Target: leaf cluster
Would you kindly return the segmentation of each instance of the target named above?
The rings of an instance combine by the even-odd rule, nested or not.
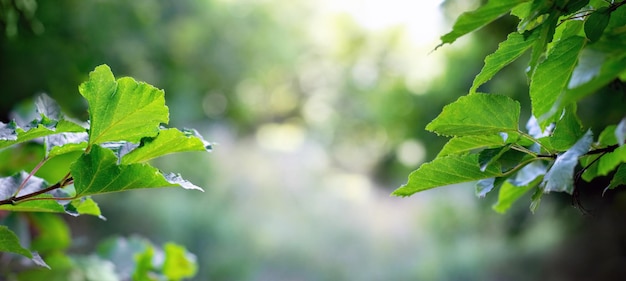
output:
[[[408,182],[392,193],[398,196],[408,196],[420,191],[447,185],[476,181],[476,194],[481,197],[495,189],[499,189],[499,200],[493,207],[497,212],[505,212],[526,193],[531,193],[531,211],[537,208],[543,194],[551,192],[574,193],[578,182],[594,180],[598,176],[612,176],[612,181],[604,190],[626,184],[626,117],[618,124],[610,124],[597,136],[589,129],[584,127],[577,113],[578,102],[613,82],[626,80],[626,1],[613,2],[590,0],[522,0],[516,1],[490,0],[475,10],[463,14],[458,18],[451,31],[441,37],[441,45],[454,42],[458,38],[494,21],[503,15],[510,14],[519,18],[518,29],[509,34],[506,40],[500,43],[496,51],[486,57],[484,66],[475,78],[467,95],[444,107],[440,114],[425,129],[451,138],[433,161],[426,163],[410,174]],[[479,92],[479,88],[506,66],[521,58],[524,53],[530,53],[527,72],[532,115],[523,129],[519,128],[521,107],[518,102],[506,96]]]
[[[21,145],[35,143],[44,147],[43,159],[29,171],[20,171],[12,175],[0,178],[0,212],[26,212],[65,213],[75,216],[83,214],[94,215],[103,218],[97,204],[90,196],[100,194],[138,189],[168,187],[181,187],[185,189],[203,190],[177,174],[163,173],[148,163],[152,159],[168,154],[189,151],[211,151],[211,144],[206,141],[193,129],[179,129],[162,127],[169,122],[169,112],[164,100],[164,92],[148,84],[126,77],[116,79],[108,66],[100,65],[91,72],[87,81],[80,85],[79,90],[89,105],[89,120],[85,124],[70,119],[63,115],[58,104],[46,95],[38,96],[35,102],[36,111],[34,120],[25,122],[20,117],[8,123],[0,123],[0,149],[7,154],[16,153]],[[0,229],[0,251],[16,253],[31,258],[36,262],[45,265],[39,256],[22,246],[13,230],[3,225]],[[37,174],[44,165],[62,157],[72,157],[73,161],[65,168],[68,173],[55,183],[51,184]]]

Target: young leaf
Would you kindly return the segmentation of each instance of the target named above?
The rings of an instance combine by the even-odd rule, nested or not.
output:
[[[121,78],[116,81],[108,65],[101,65],[91,72],[87,81],[80,85],[79,92],[86,98],[89,105],[90,128],[89,135],[89,145],[97,144],[114,141],[121,141],[138,142],[145,137],[153,137],[157,135],[161,123],[167,123],[169,119],[169,113],[164,98],[164,92],[148,84],[136,81],[128,77]]]
[[[585,33],[587,37],[592,43],[598,41],[602,35],[609,22],[611,14],[608,10],[608,7],[601,7],[597,9],[597,10],[587,17],[584,26]]]
[[[493,134],[491,135],[475,135],[458,137],[454,137],[447,142],[444,146],[439,153],[437,157],[441,157],[454,154],[463,154],[476,151],[487,148],[494,148],[503,146],[505,142],[500,134]]]
[[[16,234],[7,227],[3,225],[0,225],[0,252],[9,252],[19,254],[28,258],[32,258],[33,256],[30,251],[24,248],[20,245],[19,240]]]
[[[464,155],[452,155],[434,159],[432,162],[426,163],[409,175],[409,179],[407,183],[394,191],[392,194],[396,196],[409,196],[415,193],[437,187],[489,178],[502,176],[499,167],[493,166],[489,166],[484,172],[480,170],[478,163],[478,155],[474,154],[468,154]]]
[[[162,129],[156,137],[143,139],[140,146],[122,157],[121,162],[123,164],[127,164],[143,162],[168,154],[177,152],[196,151],[203,151],[210,150],[211,146],[208,142],[204,141],[200,135],[194,130],[186,130],[180,131],[174,128]]]
[[[552,167],[548,170],[542,183],[543,188],[545,193],[554,191],[559,192],[565,192],[572,194],[574,188],[573,184],[574,170],[578,162],[578,158],[588,152],[592,142],[593,138],[591,131],[587,131],[584,136],[577,141],[571,148],[561,155],[558,155]]]
[[[583,48],[585,39],[578,36],[574,36],[562,40],[557,43],[550,52],[546,60],[539,64],[532,77],[530,84],[530,92],[533,115],[538,119],[542,128],[546,128],[549,123],[553,121],[552,116],[557,112],[558,108],[553,108],[567,84],[576,64],[579,54]]]
[[[475,93],[479,86],[487,82],[498,72],[503,68],[514,61],[533,45],[534,41],[538,38],[538,32],[532,32],[528,37],[517,32],[513,32],[508,35],[507,40],[500,43],[497,50],[492,54],[488,55],[485,59],[485,64],[479,74],[476,76],[470,89],[470,94]]]
[[[507,13],[513,8],[521,3],[528,1],[529,0],[489,0],[486,4],[482,5],[474,11],[462,13],[454,24],[452,31],[442,36],[440,46],[447,43],[451,43],[460,37],[493,21]]]
[[[170,280],[181,280],[185,278],[190,278],[195,276],[197,272],[197,266],[196,257],[192,254],[187,251],[184,247],[173,243],[168,243],[164,244],[165,260],[163,264],[163,274]]]
[[[477,93],[461,97],[456,101],[444,107],[442,113],[427,125],[426,129],[441,135],[452,136],[480,135],[493,134],[504,132],[517,131],[520,112],[520,106],[518,102],[506,96],[490,94]]]
[[[167,178],[156,169],[147,164],[143,164],[117,165],[117,158],[111,150],[95,145],[94,145],[89,153],[84,154],[74,163],[70,167],[71,173],[74,179],[74,184],[76,191],[76,197],[135,189],[144,188],[171,187],[177,186],[185,188],[201,189],[197,187],[187,185],[188,182],[181,182],[176,178]]]

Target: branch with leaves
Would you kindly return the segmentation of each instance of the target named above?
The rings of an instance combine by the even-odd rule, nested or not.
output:
[[[165,174],[149,164],[149,160],[171,153],[191,151],[211,151],[211,145],[194,130],[162,127],[169,122],[169,112],[164,100],[164,92],[150,85],[127,77],[116,79],[107,65],[101,65],[91,72],[87,81],[80,85],[79,90],[89,105],[89,120],[86,125],[70,120],[63,115],[59,106],[49,96],[41,95],[35,101],[37,118],[27,123],[13,121],[7,124],[0,123],[0,149],[9,149],[23,143],[37,141],[43,144],[45,153],[43,159],[28,173],[23,171],[8,177],[0,178],[0,210],[19,212],[38,212],[67,213],[73,215],[87,214],[101,216],[99,207],[90,197],[94,195],[138,189],[169,187],[181,187],[185,189],[203,190],[177,174],[169,173]],[[75,161],[67,167],[67,174],[55,184],[49,185],[45,179],[36,176],[39,169],[47,162],[56,157],[70,154],[77,155]],[[32,258],[37,257],[21,246],[14,233],[3,226],[0,230],[0,251],[8,251]]]
[[[454,24],[452,31],[442,36],[439,47],[492,22],[507,13],[519,18],[517,30],[509,34],[506,40],[500,43],[496,51],[486,57],[484,66],[475,78],[467,95],[444,107],[442,113],[425,128],[440,135],[452,137],[433,161],[424,164],[411,174],[407,183],[392,193],[398,196],[409,196],[417,192],[452,184],[476,181],[476,194],[481,198],[494,189],[499,189],[499,199],[493,208],[499,212],[505,212],[522,196],[532,191],[531,211],[537,208],[543,194],[553,192],[574,193],[578,180],[591,181],[600,176],[613,176],[605,190],[626,184],[626,117],[617,124],[609,124],[595,139],[592,130],[585,128],[577,114],[577,102],[616,81],[626,80],[626,10],[625,1],[615,2],[588,0],[533,1],[525,0],[510,1],[490,0],[475,10],[461,15]],[[526,130],[519,129],[521,105],[507,96],[478,92],[479,88],[507,66],[530,51],[527,73],[532,116],[526,124]]]

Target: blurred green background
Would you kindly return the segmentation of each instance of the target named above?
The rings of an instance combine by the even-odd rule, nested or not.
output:
[[[91,252],[98,241],[117,234],[128,236],[136,233],[158,243],[174,240],[197,255],[200,268],[196,280],[536,280],[562,263],[559,249],[569,249],[566,238],[581,229],[585,218],[568,204],[569,198],[552,195],[546,197],[538,213],[531,215],[523,202],[503,216],[490,210],[497,193],[477,200],[472,185],[451,186],[401,199],[389,196],[420,164],[433,158],[446,140],[424,130],[425,125],[439,113],[442,107],[466,92],[484,60],[517,24],[507,16],[477,33],[433,52],[438,36],[448,31],[455,16],[478,5],[478,1],[443,1],[183,0],[175,1],[69,0],[57,1],[0,0],[0,64],[1,120],[7,122],[15,105],[43,92],[56,99],[75,118],[86,119],[86,104],[76,89],[95,66],[107,63],[117,76],[130,76],[164,89],[171,114],[171,126],[196,128],[215,145],[213,154],[190,153],[162,158],[154,164],[166,171],[176,171],[205,189],[205,193],[168,189],[96,196],[107,222],[93,217],[66,218],[72,227],[74,253]],[[512,64],[482,89],[509,95],[528,105],[523,65]]]

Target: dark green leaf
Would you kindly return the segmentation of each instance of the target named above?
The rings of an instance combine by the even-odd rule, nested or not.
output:
[[[164,98],[164,92],[148,84],[136,81],[128,77],[121,78],[116,81],[109,67],[105,65],[101,65],[91,72],[87,81],[80,85],[79,92],[88,100],[90,121],[89,144],[97,144],[114,141],[123,141],[138,142],[145,137],[153,137],[157,135],[161,123],[167,123],[169,119],[169,113]]]
[[[530,92],[533,114],[537,119],[542,128],[545,128],[549,123],[553,121],[553,116],[559,109],[553,107],[561,94],[565,89],[571,75],[577,62],[578,56],[584,45],[584,38],[578,36],[574,36],[559,41],[551,50],[545,61],[539,64],[531,79],[530,88]]]
[[[588,0],[570,0],[565,7],[564,10],[565,15],[573,14],[574,13],[578,11],[582,8],[586,6],[590,1]]]
[[[431,162],[423,164],[420,168],[410,174],[408,182],[404,185],[394,191],[392,195],[399,196],[409,196],[415,193],[437,187],[489,178],[502,176],[499,167],[494,166],[490,166],[482,173],[478,164],[478,155],[474,154],[466,154],[464,155],[452,155],[444,157],[440,157],[435,159]]]
[[[211,145],[207,142],[203,140],[201,136],[194,130],[186,130],[180,131],[177,129],[172,128],[170,129],[162,129],[155,138],[151,138],[143,139],[140,146],[122,157],[121,163],[126,164],[144,162],[170,153],[190,151],[207,151],[211,149]]]
[[[573,190],[574,174],[574,170],[578,162],[578,158],[588,152],[592,142],[593,138],[591,131],[587,131],[584,136],[577,141],[571,148],[561,155],[558,155],[552,167],[548,170],[542,183],[543,188],[545,192],[550,192],[554,191],[559,192],[565,192],[572,194]]]
[[[493,21],[510,11],[516,6],[529,0],[489,0],[486,4],[482,5],[477,9],[470,12],[466,12],[459,16],[453,27],[452,31],[442,36],[440,46],[447,43],[451,43],[460,37]]]
[[[509,33],[507,40],[500,43],[497,50],[492,54],[488,55],[485,59],[485,64],[480,73],[476,76],[470,89],[470,93],[475,93],[479,86],[490,80],[494,75],[507,65],[513,62],[532,46],[537,37],[538,33],[535,32],[528,37],[517,32]]]
[[[94,145],[89,153],[84,154],[70,167],[73,178],[76,191],[76,196],[80,197],[90,195],[144,188],[171,187],[177,186],[189,189],[202,189],[179,178],[163,175],[157,169],[146,164],[117,165],[117,158],[111,150]]]
[[[478,160],[480,169],[481,171],[485,171],[487,167],[491,165],[495,162],[506,152],[510,149],[510,146],[506,146],[504,147],[497,148],[491,149],[486,149],[480,152]]]
[[[497,134],[503,132],[508,132],[517,131],[520,111],[520,106],[518,102],[506,96],[490,94],[477,93],[460,97],[458,100],[445,106],[441,114],[426,126],[426,129],[442,135],[453,136],[480,135],[486,135]]]
[[[557,122],[551,137],[549,138],[552,148],[553,148],[559,151],[564,151],[568,149],[577,142],[584,133],[581,122],[576,113],[576,104],[571,104],[564,109],[559,120]]]
[[[20,245],[19,240],[16,234],[7,227],[3,225],[0,225],[0,252],[9,252],[19,254],[28,258],[34,258],[30,251],[24,248]]]
[[[554,13],[547,15],[543,15],[538,18],[545,17],[536,29],[532,30],[533,34],[535,32],[539,33],[538,38],[535,42],[532,48],[531,56],[529,64],[530,70],[529,68],[528,74],[529,78],[533,77],[534,73],[542,59],[545,55],[547,48],[548,43],[552,42],[553,36],[558,23],[558,14]]]
[[[601,7],[597,9],[597,10],[587,17],[584,26],[585,33],[587,37],[592,43],[599,40],[608,24],[610,19],[611,14],[608,10],[608,7]]]
[[[444,146],[439,153],[438,157],[455,154],[463,154],[478,151],[482,149],[489,148],[494,148],[502,146],[505,144],[505,140],[503,140],[502,136],[498,134],[491,135],[473,135],[469,136],[455,137],[449,140]]]

